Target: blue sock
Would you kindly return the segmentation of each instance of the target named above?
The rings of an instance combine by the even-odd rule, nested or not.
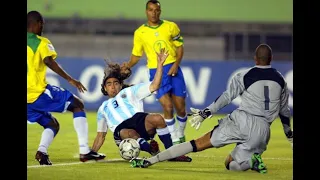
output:
[[[138,138],[137,140],[140,146],[140,149],[143,151],[150,153],[151,152],[150,145],[146,140],[142,138]]]
[[[160,140],[161,140],[165,147],[167,149],[173,145],[172,141],[171,136],[167,127],[159,129],[156,129],[156,131],[158,135]]]

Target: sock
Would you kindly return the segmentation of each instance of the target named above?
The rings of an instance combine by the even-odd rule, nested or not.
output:
[[[74,119],[74,127],[77,133],[78,138],[79,148],[80,154],[86,154],[90,152],[90,150],[88,144],[88,125],[85,112],[77,112],[73,114]]]
[[[41,139],[40,142],[38,149],[38,151],[42,152],[47,154],[47,150],[49,146],[52,142],[54,138],[55,134],[52,129],[48,128],[46,128],[42,133]]]
[[[172,141],[171,136],[167,127],[159,129],[156,129],[156,131],[158,135],[160,140],[161,140],[165,147],[167,149],[172,146]]]
[[[193,147],[190,142],[187,142],[183,143],[172,146],[169,148],[161,152],[155,156],[152,157],[147,159],[151,164],[155,164],[155,163],[171,159],[187,154],[193,151]]]
[[[179,126],[179,135],[178,133],[179,138],[184,136],[184,131],[186,126],[187,116],[186,114],[185,117],[181,117],[177,115],[176,114],[176,118],[178,122]]]
[[[167,127],[169,131],[169,132],[171,135],[172,142],[176,142],[180,141],[179,137],[177,135],[177,131],[175,125],[175,120],[174,118],[172,119],[165,119],[166,125],[167,123]]]
[[[140,149],[143,151],[150,153],[151,152],[150,145],[146,140],[142,138],[138,138],[137,140],[140,146]]]

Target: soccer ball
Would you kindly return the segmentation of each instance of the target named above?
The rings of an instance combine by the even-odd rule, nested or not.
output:
[[[121,157],[126,160],[130,160],[139,156],[140,152],[140,146],[138,142],[134,139],[130,138],[128,138],[121,141],[119,147],[119,152]]]

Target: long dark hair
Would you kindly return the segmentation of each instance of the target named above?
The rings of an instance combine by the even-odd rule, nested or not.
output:
[[[108,94],[105,90],[104,86],[107,80],[107,79],[111,78],[115,78],[119,80],[120,84],[122,84],[122,89],[126,88],[131,86],[132,85],[124,84],[124,80],[130,77],[132,73],[131,68],[125,70],[127,71],[123,72],[122,73],[121,68],[119,64],[111,62],[112,61],[105,60],[106,64],[106,66],[104,70],[104,75],[103,80],[101,86],[101,91],[103,95],[108,96]]]

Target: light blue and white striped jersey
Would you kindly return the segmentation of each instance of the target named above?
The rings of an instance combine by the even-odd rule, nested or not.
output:
[[[105,101],[101,105],[98,110],[97,117],[97,121],[98,125],[97,128],[97,132],[107,132],[108,127],[113,133],[118,125],[124,121],[130,118],[138,112],[144,112],[143,103],[143,99],[151,95],[149,85],[150,87],[151,82],[146,83],[142,83],[132,86],[128,87],[120,91],[116,96]]]

